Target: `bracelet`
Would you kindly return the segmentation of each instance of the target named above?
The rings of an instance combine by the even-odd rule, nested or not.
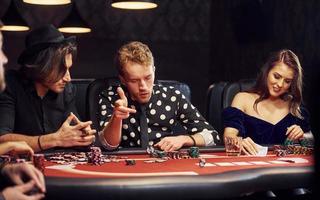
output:
[[[42,135],[38,136],[38,146],[41,152],[42,150],[43,152],[43,149],[41,145],[40,139]]]
[[[192,135],[188,135],[192,140],[193,141],[193,145],[191,146],[196,146],[196,142],[193,136]]]

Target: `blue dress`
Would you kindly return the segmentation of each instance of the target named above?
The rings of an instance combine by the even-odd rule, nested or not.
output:
[[[306,110],[301,109],[302,111],[302,115],[304,119],[301,119],[292,115],[293,114],[289,113],[283,118],[275,124],[268,122],[253,116],[249,115],[238,109],[234,107],[226,107],[223,112],[223,118],[224,128],[229,127],[236,128],[239,132],[239,136],[242,136],[243,138],[250,137],[255,143],[262,144],[283,144],[287,136],[285,135],[287,128],[295,124],[300,126],[304,132],[310,131],[309,116]]]

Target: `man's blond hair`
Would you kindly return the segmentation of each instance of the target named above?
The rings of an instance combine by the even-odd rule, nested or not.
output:
[[[154,64],[154,59],[152,53],[147,45],[137,41],[132,41],[122,46],[118,51],[115,57],[115,64],[120,75],[123,75],[123,68],[125,64],[129,62],[133,62],[147,67],[151,65],[153,68]]]

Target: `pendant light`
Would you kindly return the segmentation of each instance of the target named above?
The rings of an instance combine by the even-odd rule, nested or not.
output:
[[[71,0],[24,0],[22,1],[29,4],[44,5],[63,5],[70,4],[71,2]]]
[[[131,9],[135,10],[142,9],[152,9],[157,7],[157,5],[154,1],[150,0],[113,0],[111,6],[115,8],[126,9]]]
[[[60,31],[66,33],[86,33],[91,32],[91,29],[83,19],[77,9],[75,3],[73,3],[72,6],[72,8],[69,15],[67,17],[61,24],[59,30]]]
[[[30,29],[24,19],[20,15],[14,2],[14,0],[11,0],[10,4],[6,12],[1,19],[1,20],[3,24],[2,28],[0,28],[0,30],[5,31],[26,31]]]

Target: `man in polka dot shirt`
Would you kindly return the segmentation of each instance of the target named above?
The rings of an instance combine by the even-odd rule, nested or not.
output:
[[[164,151],[170,151],[177,150],[185,146],[214,146],[220,139],[218,134],[200,114],[196,108],[191,104],[181,92],[173,87],[167,87],[154,84],[155,74],[154,60],[151,52],[147,45],[140,42],[131,42],[121,47],[117,53],[115,61],[121,83],[121,86],[115,87],[111,86],[100,93],[99,99],[100,111],[98,115],[100,126],[99,138],[104,147],[110,150],[123,147],[145,147],[146,145],[153,145]],[[186,131],[178,134],[173,132],[174,127],[180,123]],[[147,127],[143,126],[141,116],[145,109],[145,116]]]

